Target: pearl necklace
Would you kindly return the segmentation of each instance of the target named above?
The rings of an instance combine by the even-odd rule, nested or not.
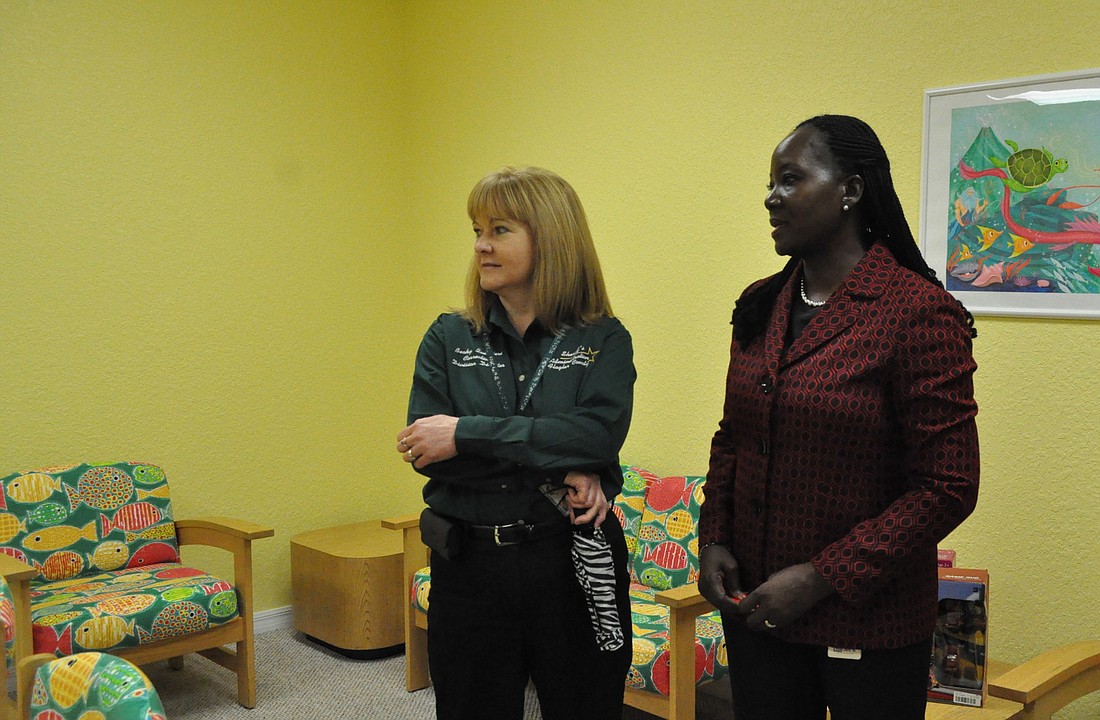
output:
[[[803,276],[800,281],[800,293],[802,301],[808,306],[817,308],[825,305],[828,299],[821,301],[812,301],[807,295],[805,289],[805,280]]]

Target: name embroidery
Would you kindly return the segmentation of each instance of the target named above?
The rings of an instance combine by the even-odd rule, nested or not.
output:
[[[459,367],[492,367],[488,354],[484,348],[456,348],[452,351],[457,357],[452,358],[452,365]],[[497,363],[496,367],[501,367],[504,365]],[[503,353],[494,353],[494,355],[499,355]]]
[[[600,350],[595,350],[590,347],[579,346],[575,351],[563,351],[558,357],[551,360],[547,366],[547,370],[556,370],[561,371],[575,366],[586,367],[595,363]]]
[[[562,351],[559,356],[551,358],[546,366],[546,370],[563,371],[573,367],[587,367],[595,363],[600,352],[590,347],[579,346],[574,351]],[[472,348],[456,348],[452,351],[454,356],[451,361],[452,365],[463,368],[474,367],[491,367],[487,351],[479,346]],[[494,358],[502,356],[503,352],[493,352]],[[497,360],[495,367],[504,367],[503,363]]]

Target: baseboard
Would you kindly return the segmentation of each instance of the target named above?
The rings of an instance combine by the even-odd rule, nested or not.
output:
[[[287,606],[259,612],[254,614],[254,631],[256,635],[271,631],[284,629],[292,627],[292,606]]]

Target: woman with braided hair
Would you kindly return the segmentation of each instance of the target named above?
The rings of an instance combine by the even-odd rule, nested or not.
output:
[[[777,146],[772,156],[767,207],[777,254],[791,257],[781,272],[751,285],[736,303],[723,417],[714,436],[700,523],[700,591],[724,616],[736,720],[821,720],[829,709],[834,720],[923,719],[937,597],[936,544],[972,512],[978,495],[979,459],[973,391],[973,317],[941,286],[919,252],[894,189],[887,154],[870,126],[855,117],[824,115],[803,122]]]

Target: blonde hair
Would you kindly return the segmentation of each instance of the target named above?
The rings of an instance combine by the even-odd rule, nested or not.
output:
[[[549,332],[557,333],[567,325],[585,325],[612,314],[600,265],[583,208],[575,191],[564,179],[550,171],[533,167],[506,167],[485,177],[476,184],[469,195],[467,208],[470,219],[486,216],[521,222],[529,229],[534,247],[534,266],[533,283],[536,317]],[[481,288],[476,256],[471,263],[466,282],[466,307],[463,314],[473,325],[477,333],[487,330],[487,316],[496,295]]]

